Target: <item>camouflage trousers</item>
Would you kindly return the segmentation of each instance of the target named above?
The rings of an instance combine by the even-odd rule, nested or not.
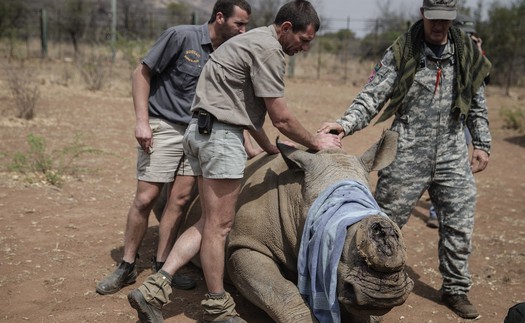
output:
[[[476,187],[474,177],[471,171],[467,147],[462,133],[450,136],[449,142],[441,142],[436,145],[436,138],[404,138],[402,132],[398,141],[398,152],[395,161],[380,172],[375,195],[376,200],[383,211],[401,228],[406,224],[410,215],[421,196],[427,190],[439,216],[439,241],[438,245],[439,269],[443,278],[442,293],[459,294],[467,293],[472,285],[471,276],[468,269],[468,259],[472,249],[471,242],[474,224],[474,215],[476,199]]]

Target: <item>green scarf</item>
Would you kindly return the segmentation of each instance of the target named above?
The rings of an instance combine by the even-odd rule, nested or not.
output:
[[[459,28],[452,26],[450,29],[450,37],[455,46],[455,62],[460,62],[455,64],[455,90],[457,95],[452,107],[453,112],[459,111],[458,118],[462,116],[466,117],[470,108],[472,98],[482,84],[483,81],[489,73],[492,64],[479,51],[474,49],[474,44],[465,33],[460,32]],[[376,123],[382,122],[386,120],[396,113],[400,107],[413,82],[420,60],[420,52],[423,47],[424,36],[423,25],[423,19],[413,25],[405,34],[400,36],[392,45],[397,72],[398,73],[389,105],[385,109],[385,110]]]

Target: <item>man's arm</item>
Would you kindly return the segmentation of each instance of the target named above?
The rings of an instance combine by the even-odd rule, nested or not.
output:
[[[145,152],[150,152],[150,150],[153,146],[152,135],[151,129],[149,125],[148,102],[150,87],[151,72],[148,66],[142,63],[134,70],[132,77],[132,94],[136,118],[135,135],[138,143]]]
[[[339,137],[335,135],[323,133],[318,133],[314,135],[307,131],[304,127],[288,108],[287,103],[285,98],[282,97],[278,98],[263,98],[272,124],[283,134],[292,140],[307,147],[318,151],[319,150],[331,148],[341,148],[341,143]]]
[[[249,130],[245,130],[243,131],[244,143],[245,150],[246,152],[248,157],[246,158],[250,159],[265,151],[263,148],[259,147],[254,147],[254,146],[251,140],[250,132]],[[273,153],[273,151],[271,152],[267,152],[269,153]]]
[[[489,161],[489,157],[491,146],[491,136],[489,128],[488,113],[486,99],[484,95],[484,86],[482,85],[473,98],[466,123],[472,137],[473,153],[472,152],[471,166],[472,172],[475,173],[482,171],[487,167]]]

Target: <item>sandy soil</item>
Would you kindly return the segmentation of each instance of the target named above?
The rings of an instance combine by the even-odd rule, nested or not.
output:
[[[3,80],[0,87],[0,107],[3,112],[0,118],[0,288],[0,320],[10,322],[137,322],[136,313],[129,306],[126,295],[137,283],[113,295],[101,296],[95,292],[96,283],[112,270],[121,257],[126,214],[135,191],[135,140],[133,134],[134,118],[128,81],[125,76],[95,94],[78,86],[60,84],[60,77],[48,70],[39,80],[42,94],[35,119],[31,121],[17,120],[10,109],[15,105]],[[525,135],[504,128],[500,110],[505,107],[523,105],[524,90],[515,90],[513,97],[506,97],[500,88],[489,88],[487,92],[494,143],[491,161],[487,170],[476,176],[479,191],[473,252],[470,263],[474,284],[470,296],[482,315],[478,322],[502,322],[510,306],[525,299],[525,221],[523,204],[525,188]],[[437,261],[437,230],[425,227],[428,202],[423,198],[403,231],[408,248],[408,272],[415,282],[415,289],[404,305],[394,309],[385,316],[384,322],[464,322],[439,301],[440,276]],[[287,95],[292,109],[304,124],[313,131],[323,122],[337,118],[359,90],[366,75],[352,83],[358,86],[330,81],[288,80]],[[29,133],[45,138],[46,149],[57,161],[63,148],[82,145],[96,150],[75,158],[61,188],[49,185],[40,176],[9,171],[7,165],[11,163],[16,152],[27,153]],[[200,270],[189,264],[183,271],[198,280],[198,287],[191,291],[176,291],[164,312],[166,322],[194,322],[200,318],[200,301],[205,292],[205,285]],[[152,215],[149,229],[140,251],[138,283],[150,275],[150,261],[155,249],[158,224]],[[377,140],[385,125],[367,128],[343,141],[346,151],[359,154]],[[238,310],[248,322],[272,322],[267,316],[230,288],[238,305]],[[268,132],[275,136],[275,132],[267,125]]]

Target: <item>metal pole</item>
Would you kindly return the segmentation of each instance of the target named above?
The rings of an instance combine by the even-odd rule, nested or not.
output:
[[[48,53],[47,36],[48,36],[47,15],[46,11],[43,7],[41,10],[41,57],[43,58],[47,58]]]
[[[321,76],[321,72],[322,56],[322,39],[320,36],[318,43],[318,54],[317,71],[317,80],[319,80]]]
[[[111,26],[111,41],[112,55],[112,59],[113,63],[115,61],[116,53],[116,44],[117,14],[117,0],[111,0],[112,19]]]
[[[62,45],[61,40],[62,42],[61,35],[62,30],[61,19],[61,11],[59,8],[57,11],[57,25],[58,37],[59,55],[59,59],[62,59]]]
[[[350,18],[348,15],[347,19],[347,23],[346,27],[347,31],[347,37],[346,35],[344,42],[343,40],[344,46],[344,81],[345,85],[348,79],[348,66],[349,54],[350,34]]]
[[[191,23],[192,25],[196,25],[197,23],[197,13],[195,12],[194,11],[191,15]]]
[[[293,78],[295,73],[294,74],[295,70],[296,56],[291,56],[288,63],[288,76],[289,78]]]

